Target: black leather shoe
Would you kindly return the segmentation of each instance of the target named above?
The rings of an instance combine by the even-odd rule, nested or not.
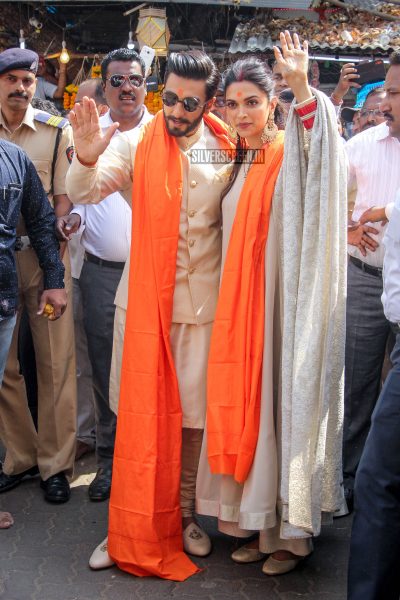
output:
[[[112,472],[112,468],[100,468],[97,472],[96,476],[90,485],[88,490],[88,494],[91,501],[103,501],[109,498],[110,494],[111,486]]]
[[[39,473],[38,466],[33,467],[18,474],[14,475],[8,475],[1,471],[0,474],[0,493],[2,493],[12,489],[20,484],[24,477],[29,476],[34,476]]]
[[[40,484],[41,487],[45,492],[44,496],[46,501],[53,503],[64,503],[68,501],[70,497],[70,486],[68,481],[64,473],[61,472],[50,477],[45,481],[42,480]]]

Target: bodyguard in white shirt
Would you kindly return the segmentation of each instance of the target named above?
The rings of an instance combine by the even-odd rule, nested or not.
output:
[[[355,483],[355,513],[351,541],[348,586],[348,600],[398,600],[400,596],[400,326],[400,190],[394,203],[386,204],[386,198],[376,199],[381,208],[373,208],[365,212],[360,219],[361,224],[389,219],[383,241],[385,252],[383,267],[383,290],[382,299],[385,316],[396,334],[396,341],[391,357],[392,368],[387,377],[372,416],[371,427],[360,462]],[[400,137],[400,52],[391,54],[391,65],[386,80],[386,97],[381,106],[391,135],[399,143]],[[399,162],[392,167],[399,171]]]
[[[113,332],[115,308],[114,301],[125,263],[129,255],[131,234],[131,210],[127,203],[122,201],[119,193],[112,193],[101,203],[96,205],[76,206],[68,217],[69,226],[74,229],[77,223],[84,228],[80,241],[85,251],[85,258],[80,279],[80,287],[83,299],[85,329],[87,334],[89,355],[92,368],[95,403],[97,473],[88,490],[91,501],[102,501],[107,499],[110,493],[116,422],[116,417],[110,408],[109,397],[109,386],[113,341]],[[145,95],[145,65],[137,53],[126,48],[111,51],[102,61],[102,76],[105,96],[110,109],[100,120],[103,131],[118,122],[118,128],[115,133],[135,131],[151,119],[143,103]]]
[[[88,345],[84,322],[83,302],[79,281],[83,265],[85,252],[84,247],[80,244],[83,226],[80,232],[72,236],[68,244],[68,248],[70,257],[73,288],[73,304],[76,362],[77,392],[77,440],[75,456],[75,460],[78,460],[86,454],[95,450],[96,441],[94,399],[94,394],[92,376],[92,369],[88,353]],[[74,104],[81,102],[84,96],[90,97],[95,101],[97,110],[100,116],[109,111],[101,80],[96,78],[86,80],[80,84]]]
[[[380,392],[382,367],[391,326],[384,314],[381,301],[382,289],[382,271],[384,252],[382,242],[384,227],[380,224],[364,224],[349,228],[348,239],[348,254],[349,252],[346,323],[345,390],[343,444],[343,474],[346,499],[351,512],[355,476],[370,425],[371,416]],[[345,145],[349,161],[349,192],[355,186],[357,190],[352,221],[357,222],[364,211],[376,204],[378,197],[385,203],[393,202],[400,183],[400,143],[385,120],[383,112],[384,93],[373,90],[367,97],[361,111],[360,124],[364,129]],[[390,67],[385,85],[385,89],[393,71]],[[379,118],[380,124],[375,125]]]

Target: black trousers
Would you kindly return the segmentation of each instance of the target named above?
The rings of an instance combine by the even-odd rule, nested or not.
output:
[[[372,417],[371,427],[360,462],[355,483],[355,512],[351,540],[348,583],[348,600],[399,600],[400,594],[400,332],[397,327],[395,347],[391,355],[392,368],[386,380]]]
[[[116,417],[109,405],[109,385],[113,340],[113,332],[115,308],[114,301],[117,288],[122,275],[122,269],[106,267],[85,261],[82,270],[79,282],[83,300],[84,324],[88,345],[88,351],[91,364],[95,403],[96,443],[97,467],[102,468],[110,468],[112,464],[116,429]]]

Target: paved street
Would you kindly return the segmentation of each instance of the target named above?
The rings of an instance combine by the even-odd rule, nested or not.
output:
[[[212,519],[205,521],[207,529],[213,533],[214,551],[208,558],[196,561],[204,570],[182,584],[150,578],[146,579],[135,578],[114,568],[98,572],[91,571],[87,564],[90,553],[105,535],[107,523],[107,503],[91,503],[87,496],[87,487],[94,476],[94,455],[78,462],[71,499],[66,505],[56,506],[44,502],[38,478],[26,480],[14,490],[0,496],[0,509],[12,511],[16,524],[9,530],[0,531],[0,599],[6,600],[155,600],[167,598],[179,600],[346,600],[345,587],[347,556],[351,518],[336,519],[333,526],[326,528],[317,542],[314,554],[293,573],[277,578],[269,578],[261,573],[262,562],[244,566],[233,563],[228,556],[235,548],[236,540],[217,534]]]

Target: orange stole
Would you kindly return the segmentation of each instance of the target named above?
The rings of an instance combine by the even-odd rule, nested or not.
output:
[[[153,576],[182,581],[199,570],[183,551],[180,500],[181,447],[182,414],[177,380],[170,345],[169,335],[171,326],[182,191],[182,172],[181,155],[176,141],[166,130],[163,113],[159,112],[146,127],[136,152],[133,181],[132,220],[132,238],[128,304],[123,357],[119,409],[114,457],[112,487],[109,512],[109,553],[121,569],[138,576]],[[225,128],[220,120],[211,116],[204,116],[205,123],[221,140],[221,147],[230,147]]]
[[[270,211],[275,185],[283,159],[283,131],[279,133],[273,143],[264,147],[264,164],[253,164],[249,171],[240,196],[230,238],[222,279],[220,293],[212,335],[208,367],[207,424],[208,458],[212,473],[233,475],[237,482],[245,482],[253,461],[259,431],[264,333],[265,283],[265,247],[268,234]]]

